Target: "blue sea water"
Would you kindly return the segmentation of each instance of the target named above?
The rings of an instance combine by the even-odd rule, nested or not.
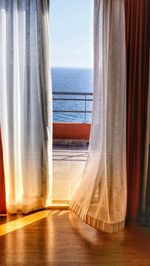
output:
[[[82,68],[83,69],[75,68],[52,68],[51,73],[52,71],[52,81],[53,93],[55,92],[63,92],[84,93],[92,93],[93,91],[93,73],[92,69]],[[54,112],[56,110],[69,110],[80,111],[80,110],[84,111],[85,109],[85,101],[77,101],[71,100],[67,101],[63,100],[54,100],[53,103],[53,117],[54,122],[91,122],[91,120],[92,114],[86,113],[88,114],[82,113],[69,113],[59,112],[61,113]],[[55,95],[53,94],[53,98],[62,98],[81,99],[85,98],[85,96],[73,95]],[[86,110],[92,110],[92,101],[87,101],[86,104]],[[91,96],[86,96],[88,100],[89,98],[90,100]]]

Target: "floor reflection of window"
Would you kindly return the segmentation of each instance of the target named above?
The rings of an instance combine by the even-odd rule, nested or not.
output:
[[[53,155],[53,174],[54,178],[53,189],[53,203],[68,203],[70,199],[73,189],[77,181],[81,174],[85,164],[87,156],[87,147],[88,149],[87,143],[82,142],[75,145],[65,145],[64,143],[57,145],[54,144]]]

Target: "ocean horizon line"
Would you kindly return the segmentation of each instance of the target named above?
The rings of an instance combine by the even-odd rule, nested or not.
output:
[[[57,69],[55,68],[59,69],[57,68],[61,69],[59,68],[64,69],[87,69],[91,70],[94,68],[92,67],[83,67],[69,66],[51,66],[50,69],[55,69],[53,68]]]

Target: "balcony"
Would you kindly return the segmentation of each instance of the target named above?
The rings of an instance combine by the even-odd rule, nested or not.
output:
[[[81,174],[85,164],[87,157],[91,122],[93,94],[92,93],[64,92],[53,92],[53,101],[54,105],[53,114],[54,118],[53,129],[53,173],[54,177],[53,186],[53,204],[67,204],[70,200],[73,190]],[[63,104],[66,103],[80,103],[80,109],[75,109],[79,105]],[[70,115],[68,120],[68,114]],[[71,119],[73,120],[71,123]],[[65,120],[66,122],[62,121]],[[57,114],[57,116],[54,115]]]

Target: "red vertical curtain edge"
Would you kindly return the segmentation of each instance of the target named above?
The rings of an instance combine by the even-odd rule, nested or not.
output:
[[[4,171],[3,158],[3,151],[2,146],[1,131],[0,134],[0,214],[5,214],[6,212],[6,202],[5,187]]]
[[[139,205],[140,201],[140,193],[142,182],[143,174],[144,154],[146,131],[147,106],[148,92],[148,80],[149,58],[150,32],[150,27],[149,23],[150,19],[150,0],[125,0],[126,33],[126,42],[127,64],[127,176],[128,198],[128,217],[135,219],[137,218]]]

